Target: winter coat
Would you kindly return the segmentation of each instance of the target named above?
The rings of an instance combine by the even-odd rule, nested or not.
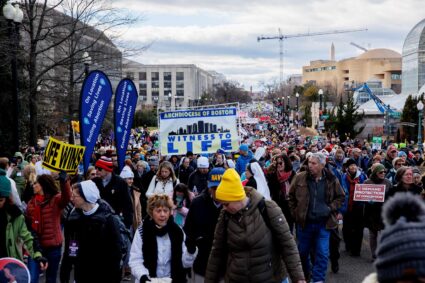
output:
[[[66,207],[70,200],[71,194],[70,183],[69,181],[61,184],[61,193],[58,193],[51,198],[47,200],[41,204],[41,230],[42,232],[37,235],[39,239],[40,244],[42,248],[55,247],[61,246],[63,241],[62,233],[61,228],[61,218],[63,209]],[[26,214],[30,224],[32,220],[34,217],[36,202],[35,197],[33,197],[28,204]]]
[[[129,266],[133,275],[136,279],[135,282],[139,283],[139,279],[144,275],[149,276],[149,268],[145,264],[147,259],[144,259],[143,248],[144,245],[149,245],[149,243],[143,243],[143,225],[141,225],[136,232],[131,247],[129,261]],[[172,252],[172,245],[171,241],[176,239],[170,239],[170,232],[161,237],[156,235],[157,247],[157,263],[156,274],[157,278],[171,278]],[[185,243],[185,236],[180,227],[179,227],[171,221],[174,226],[174,231],[178,231],[181,232],[181,242],[178,244],[182,246],[181,255],[182,253],[181,260],[179,257],[179,265],[185,268],[191,268],[197,255],[197,250],[194,254],[190,254],[187,250]],[[187,281],[175,280],[174,283],[184,283]],[[180,274],[183,270],[176,271]]]
[[[186,168],[182,165],[181,164],[178,170],[178,177],[181,183],[188,185],[189,177],[195,169],[191,166],[189,166]]]
[[[93,179],[97,186],[99,190],[101,199],[105,200],[108,204],[112,207],[116,214],[123,216],[125,226],[128,228],[132,225],[133,221],[133,208],[129,191],[128,186],[124,179],[119,176],[112,173],[111,179],[109,183],[105,187],[102,182],[102,179],[98,177]]]
[[[384,224],[381,215],[383,203],[377,202],[371,203],[365,203],[365,226],[372,230],[377,231],[384,229]],[[378,184],[386,186],[385,191],[385,200],[387,199],[388,193],[392,187],[391,182],[387,179],[371,179],[373,178],[365,180],[364,184]]]
[[[299,173],[293,178],[289,194],[289,205],[292,215],[295,219],[296,223],[304,227],[306,222],[309,205],[310,197],[308,185],[309,172],[305,171]],[[330,213],[326,225],[326,229],[334,229],[337,227],[338,223],[336,216],[345,199],[345,193],[338,180],[328,169],[324,169],[325,178],[327,183],[326,188],[326,205],[330,208]]]
[[[166,194],[170,196],[170,198],[172,198],[175,185],[179,184],[179,180],[177,178],[174,182],[170,176],[167,181],[165,183],[161,181],[157,180],[157,176],[155,175],[152,179],[150,183],[149,187],[146,193],[146,197],[148,198],[155,194]]]
[[[350,182],[348,178],[348,173],[344,173],[342,177],[342,188],[344,189],[345,195],[345,200],[343,204],[340,209],[340,211],[344,213],[347,212],[350,200],[350,192],[351,186]],[[367,179],[367,177],[365,173],[359,170],[357,170],[355,178],[356,184],[363,184]],[[358,202],[351,200],[353,204],[352,210],[362,211],[363,214],[364,212],[364,208],[365,202]],[[354,191],[354,187],[352,188]]]
[[[130,187],[130,194],[133,207],[133,227],[134,231],[135,231],[142,221],[142,208],[141,197],[141,193],[138,188],[134,187]]]
[[[25,218],[21,210],[15,205],[4,207],[7,219],[6,232],[5,236],[6,238],[6,248],[8,257],[16,258],[23,261],[22,246],[20,243],[22,242],[32,258],[37,258],[41,256],[40,252],[34,250],[34,239],[25,222]]]
[[[213,245],[209,259],[205,276],[205,283],[219,282],[221,269],[225,263],[225,282],[256,282],[260,283],[281,282],[286,276],[284,268],[285,265],[293,282],[305,279],[297,247],[281,210],[274,201],[265,201],[265,207],[273,233],[267,226],[258,206],[263,197],[253,189],[248,192],[249,202],[247,207],[232,215],[224,210],[221,211],[216,228]]]
[[[213,243],[215,229],[219,215],[222,208],[221,206],[217,207],[215,204],[208,191],[204,191],[202,194],[195,198],[192,202],[183,228],[189,240],[190,239],[194,239],[199,250],[199,252],[193,265],[194,272],[202,276],[205,276],[205,272],[207,267],[208,259]]]
[[[85,216],[81,209],[74,209],[70,214],[65,224],[64,232],[65,238],[65,244],[62,263],[60,273],[61,282],[69,282],[69,277],[73,265],[74,267],[74,278],[77,283],[84,282],[115,282],[119,283],[121,276],[120,262],[121,258],[121,251],[119,225],[112,216],[113,212],[110,205],[100,199],[98,208],[93,215]],[[72,243],[78,244],[78,249],[74,258],[71,252]]]
[[[200,171],[196,170],[189,176],[188,184],[189,190],[193,192],[194,192],[194,188],[196,185],[196,188],[197,194],[201,194],[204,190],[208,190],[208,174],[202,174]]]
[[[395,186],[394,186],[389,190],[388,197],[391,197],[395,195],[396,193],[401,192],[410,192],[415,195],[418,195],[423,197],[423,189],[422,187],[415,184],[412,184],[408,190],[407,190],[403,187],[402,183],[399,183]]]
[[[243,175],[241,174],[244,173],[248,164],[254,157],[252,151],[248,151],[248,153],[246,156],[240,155],[236,162],[235,168],[239,175]]]

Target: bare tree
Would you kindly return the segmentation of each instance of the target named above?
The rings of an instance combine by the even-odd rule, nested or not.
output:
[[[26,57],[26,72],[29,82],[28,93],[30,117],[30,144],[34,144],[38,136],[38,116],[39,94],[36,87],[41,86],[44,94],[56,93],[56,102],[60,102],[62,110],[68,108],[68,117],[71,119],[74,111],[73,102],[76,84],[81,82],[83,78],[84,62],[83,53],[88,51],[94,62],[99,62],[99,68],[106,69],[113,69],[119,66],[118,72],[120,77],[122,52],[127,53],[141,52],[145,47],[125,49],[119,52],[114,51],[114,41],[121,43],[119,39],[121,35],[118,31],[121,27],[137,23],[141,18],[131,16],[126,12],[112,7],[110,0],[58,0],[54,1],[24,0],[24,12],[25,16],[23,41]]]

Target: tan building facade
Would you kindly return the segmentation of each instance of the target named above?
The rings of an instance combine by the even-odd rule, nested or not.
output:
[[[354,83],[354,85],[358,85],[372,79],[377,79],[381,81],[384,88],[391,88],[397,93],[401,93],[401,77],[402,63],[401,54],[389,49],[371,49],[358,56],[338,61],[332,60],[321,60],[311,61],[309,66],[303,66],[302,75],[302,83],[312,82],[319,86],[330,85],[336,89],[337,94],[341,94]]]

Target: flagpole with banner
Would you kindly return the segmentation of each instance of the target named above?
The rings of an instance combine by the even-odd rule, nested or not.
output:
[[[79,119],[80,123],[80,137],[81,145],[86,147],[83,159],[84,172],[87,172],[94,147],[96,143],[107,111],[112,97],[112,88],[110,80],[104,72],[97,70],[92,70],[86,77],[81,88],[80,103],[80,115]]]
[[[128,145],[134,118],[135,110],[137,102],[138,96],[137,90],[132,80],[128,79],[122,79],[119,83],[116,90],[115,94],[114,111],[114,117],[115,137],[117,153],[117,159],[119,170],[121,171],[124,165],[125,158],[126,152]]]

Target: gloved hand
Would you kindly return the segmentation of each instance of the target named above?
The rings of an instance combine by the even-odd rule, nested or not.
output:
[[[48,266],[48,262],[47,258],[41,256],[34,259],[36,260],[36,261],[39,265],[41,270],[46,270]]]
[[[185,242],[187,249],[190,254],[194,254],[196,251],[196,242],[192,239],[188,237]]]
[[[140,283],[145,283],[149,281],[150,282],[151,281],[147,275],[143,275],[140,279]]]
[[[67,179],[67,173],[65,171],[61,171],[59,174],[59,180],[61,184],[65,183]]]

